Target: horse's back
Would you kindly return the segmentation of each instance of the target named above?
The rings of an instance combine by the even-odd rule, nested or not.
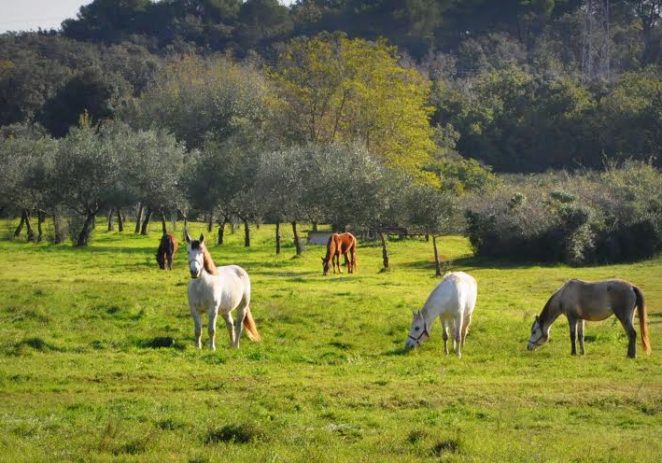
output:
[[[442,314],[446,313],[450,316],[454,313],[461,312],[465,314],[472,314],[475,305],[477,293],[477,284],[474,278],[470,275],[463,272],[453,272],[446,274],[442,280],[435,288],[426,301],[426,306],[433,306]]]
[[[250,278],[245,269],[237,265],[229,265],[225,266],[221,266],[217,267],[218,275],[221,280],[225,280],[227,284],[225,285],[233,288],[238,291],[240,288],[243,294],[250,298],[250,291],[251,289]],[[231,282],[236,280],[236,283]]]
[[[465,313],[469,314],[473,312],[476,303],[477,295],[477,283],[474,277],[464,272],[459,271],[450,273],[448,276],[453,278],[458,292],[458,297],[460,304],[464,306]]]
[[[587,317],[592,311],[598,319],[608,316],[610,312],[602,312],[608,309],[610,310],[616,307],[622,306],[633,307],[636,301],[636,296],[633,285],[625,280],[617,279],[610,279],[594,281],[587,281],[576,279],[572,279],[565,283],[563,287],[558,291],[559,302],[565,310],[578,310],[580,316]]]

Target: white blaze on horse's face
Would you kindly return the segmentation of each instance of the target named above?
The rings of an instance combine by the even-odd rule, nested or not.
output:
[[[548,341],[549,337],[549,329],[545,333],[538,316],[537,315],[531,328],[531,336],[528,342],[527,349],[532,350],[544,344]]]
[[[409,334],[405,344],[405,348],[413,348],[418,346],[429,338],[429,334],[428,329],[423,316],[420,311],[418,312],[414,312]]]
[[[204,267],[204,254],[202,248],[202,244],[198,242],[198,247],[196,248],[192,247],[197,243],[195,242],[189,243],[187,245],[189,264],[189,268],[191,277],[195,279],[199,278],[201,274]]]

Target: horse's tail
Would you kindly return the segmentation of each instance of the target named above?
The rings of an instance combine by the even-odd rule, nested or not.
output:
[[[167,235],[168,241],[170,254],[174,256],[178,248],[178,243],[174,235],[170,234]]]
[[[243,322],[244,328],[250,340],[257,342],[261,341],[261,336],[257,330],[255,322],[253,318],[250,310],[248,310],[245,315]]]
[[[649,337],[647,314],[645,306],[645,302],[644,297],[640,289],[635,286],[632,286],[636,297],[636,304],[640,323],[641,339],[643,348],[645,352],[650,353],[651,349]]]

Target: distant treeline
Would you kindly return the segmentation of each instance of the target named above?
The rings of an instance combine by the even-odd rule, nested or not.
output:
[[[288,8],[273,0],[196,0],[130,1],[96,0],[81,8],[77,18],[64,21],[62,31],[0,35],[0,126],[16,123],[39,123],[54,137],[63,137],[85,111],[93,121],[124,118],[125,110],[161,82],[173,62],[184,56],[224,54],[230,61],[250,63],[257,72],[268,77],[284,65],[296,66],[286,54],[295,49],[299,61],[307,51],[304,46],[291,46],[307,37],[353,37],[374,40],[384,37],[398,48],[393,51],[400,68],[416,70],[427,84],[428,122],[436,148],[426,147],[427,151],[476,159],[498,171],[525,172],[554,168],[601,167],[606,160],[658,158],[662,145],[662,85],[660,67],[662,59],[661,0],[557,0],[461,1],[455,0],[383,1],[303,0]],[[331,66],[313,71],[315,63],[309,63],[309,94],[324,104],[322,93],[337,79]],[[289,143],[300,143],[302,134],[289,132]],[[420,157],[420,146],[412,155]],[[321,52],[314,56],[328,60]],[[267,86],[277,85],[269,78]]]

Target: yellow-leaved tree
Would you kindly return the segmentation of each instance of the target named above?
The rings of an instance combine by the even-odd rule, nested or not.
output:
[[[281,134],[291,142],[311,142],[316,143],[351,142],[364,144],[371,153],[383,159],[386,165],[412,174],[419,178],[432,181],[432,177],[421,169],[430,162],[434,146],[429,120],[432,110],[428,103],[430,84],[417,70],[400,66],[395,48],[383,40],[372,42],[361,39],[350,39],[341,34],[321,34],[312,38],[302,38],[291,41],[280,54],[276,65],[270,74],[279,91],[282,117],[278,121]]]

